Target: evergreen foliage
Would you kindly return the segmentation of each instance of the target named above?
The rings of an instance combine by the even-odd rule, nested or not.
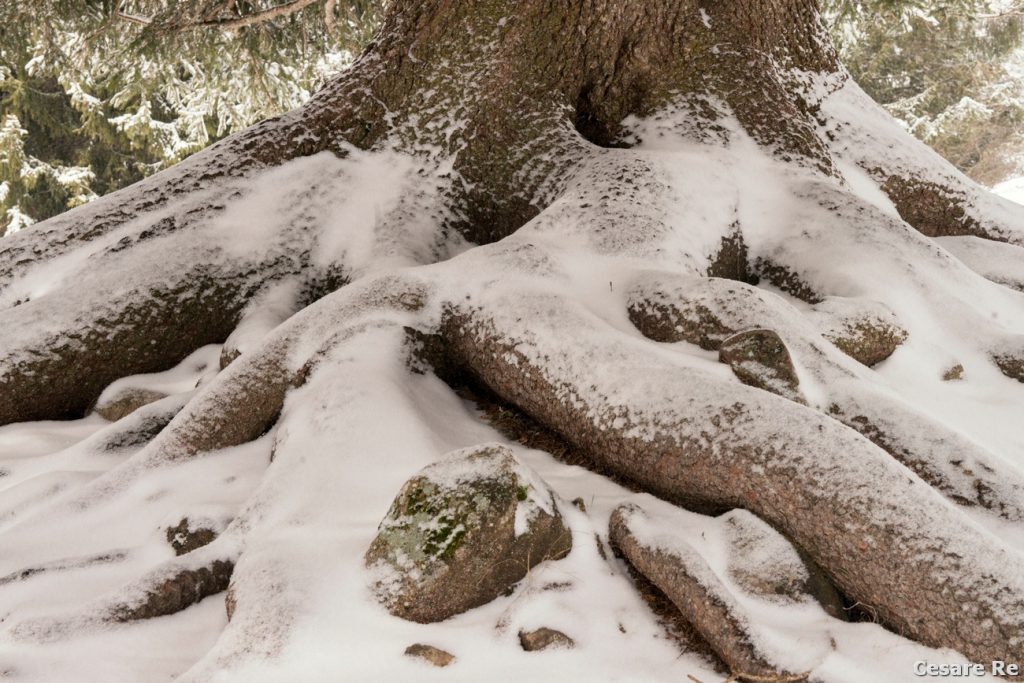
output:
[[[0,3],[0,233],[16,230],[134,182],[168,166],[224,136],[299,105],[331,73],[344,66],[372,34],[385,0],[47,0],[36,3]],[[846,64],[860,84],[917,135],[978,180],[993,183],[1019,170],[1024,150],[1024,2],[1018,0],[825,0],[826,14]]]
[[[1019,0],[878,0],[870,2],[851,0],[826,1],[826,17],[830,22],[844,62],[862,87],[914,133],[975,179],[990,184],[1024,170],[1021,166],[1024,149],[1024,50],[1021,43],[1024,30],[1024,3]]]
[[[322,81],[349,61],[354,48],[369,38],[379,6],[372,0],[47,0],[36,3],[0,3],[0,233],[16,230],[131,183],[176,162],[227,134],[301,104]]]

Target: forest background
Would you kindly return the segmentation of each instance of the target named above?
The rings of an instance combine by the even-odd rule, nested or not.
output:
[[[301,105],[328,78],[351,62],[373,34],[385,2],[381,0],[55,0],[29,3],[0,0],[0,235],[9,234],[158,172],[235,131]],[[844,63],[861,86],[911,131],[975,180],[991,187],[1024,176],[1024,0],[823,0],[823,17],[841,50]]]

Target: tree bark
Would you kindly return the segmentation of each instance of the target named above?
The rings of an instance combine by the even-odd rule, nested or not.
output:
[[[1013,520],[1020,519],[1019,478],[987,470],[997,459],[972,443],[964,469],[979,463],[985,472],[952,470],[945,461],[959,443],[952,434],[926,439],[928,417],[912,412],[882,433],[867,421],[874,388],[867,369],[851,370],[806,321],[807,306],[774,307],[747,285],[721,291],[746,318],[703,307],[695,320],[671,321],[653,338],[703,343],[756,325],[772,330],[835,391],[837,407],[790,402],[711,373],[697,372],[638,334],[628,342],[580,313],[597,291],[581,263],[615,263],[612,271],[635,283],[648,268],[667,269],[674,278],[724,277],[755,283],[761,275],[808,304],[860,294],[818,290],[799,248],[828,253],[830,237],[809,225],[834,222],[852,250],[828,261],[846,277],[848,254],[912,261],[937,288],[949,273],[972,285],[980,279],[926,238],[962,234],[1024,245],[1024,213],[993,201],[896,129],[862,96],[837,61],[813,0],[480,0],[393,0],[378,36],[356,63],[300,109],[236,135],[156,177],[0,241],[0,329],[10,331],[0,350],[0,423],[81,416],[116,378],[169,368],[200,345],[222,342],[277,289],[295,289],[297,314],[252,348],[225,354],[225,367],[142,449],[63,508],[33,521],[42,536],[74,509],[104,505],[113,493],[154,469],[258,438],[277,421],[291,391],[339,359],[330,354],[369,329],[407,326],[442,344],[432,360],[449,363],[572,444],[596,465],[684,507],[750,510],[792,539],[851,598],[872,606],[888,627],[933,647],[952,647],[980,662],[1019,654],[1024,640],[1024,579],[1006,567],[1017,555],[940,495]],[[774,235],[740,204],[759,184],[740,163],[715,156],[748,144],[780,175],[793,178],[787,201],[805,209],[800,238]],[[699,236],[677,204],[718,201],[712,194],[681,194],[666,155],[679,164],[714,156],[736,195]],[[414,162],[416,185],[379,216],[353,216],[344,211],[368,160]],[[229,570],[171,563],[131,589],[137,598],[189,585],[152,612],[163,614],[225,587]],[[269,556],[247,566],[243,539],[264,529],[238,523],[239,552],[228,553],[240,605],[232,629],[247,612],[246,568],[291,561]],[[854,193],[843,169],[852,166],[875,178],[902,218],[887,214]],[[969,311],[980,335],[999,336],[989,311],[961,301],[950,311]],[[904,272],[896,282],[935,316],[951,315],[923,298],[921,282]],[[304,497],[275,461],[267,491]],[[684,149],[652,152],[636,139],[640,119],[648,132]],[[261,192],[278,192],[270,215],[238,215]],[[621,317],[645,328],[644,301],[621,301]],[[666,290],[659,305],[665,315],[678,316],[683,290]],[[348,249],[328,250],[337,237],[354,237]],[[548,298],[528,294],[542,284]]]

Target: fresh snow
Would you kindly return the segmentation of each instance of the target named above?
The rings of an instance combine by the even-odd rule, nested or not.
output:
[[[438,299],[471,297],[524,344],[516,350],[568,387],[564,399],[616,428],[635,415],[663,424],[731,399],[758,398],[707,352],[686,344],[656,345],[640,336],[626,315],[629,292],[653,272],[683,278],[699,275],[733,221],[741,222],[752,252],[788,266],[830,299],[817,309],[766,286],[758,289],[759,307],[735,315],[774,313],[782,334],[814,338],[831,312],[855,303],[886,306],[911,333],[905,345],[873,371],[858,366],[821,343],[792,344],[807,400],[822,406],[836,394],[869,407],[874,397],[911,410],[900,424],[920,448],[962,447],[1018,478],[1024,476],[1024,441],[1018,421],[1024,388],[992,367],[989,350],[1024,334],[1024,295],[978,275],[1012,268],[1012,257],[993,257],[958,241],[929,239],[905,226],[863,167],[878,153],[888,163],[921,163],[934,178],[950,172],[921,145],[903,149],[905,134],[850,84],[834,93],[822,85],[823,112],[854,124],[831,131],[843,181],[824,180],[768,157],[725,113],[722,139],[696,139],[683,107],[657,120],[631,121],[639,145],[629,150],[589,150],[560,198],[510,239],[475,250],[440,229],[450,162],[386,150],[304,158],[249,178],[217,181],[239,194],[195,230],[159,237],[131,249],[134,267],[115,274],[93,272],[89,260],[142,228],[133,222],[23,274],[0,294],[2,305],[27,298],[4,341],[16,347],[40,325],[31,301],[46,301],[61,284],[76,283],[53,326],[56,332],[114,282],[111,298],[133,296],[195,262],[260,261],[302,245],[324,263],[342,261],[353,284],[295,316],[297,293],[287,281],[254,299],[232,344],[251,354],[266,340],[289,344],[293,367],[321,354],[306,384],[290,393],[276,428],[252,443],[181,461],[158,461],[147,448],[105,450],[98,445],[135,416],[112,425],[99,418],[0,426],[0,669],[14,681],[548,681],[717,681],[721,679],[699,655],[679,651],[637,593],[621,560],[605,557],[609,514],[624,502],[661,512],[648,531],[661,542],[706,543],[713,562],[723,548],[722,523],[626,490],[605,478],[504,440],[436,377],[408,371],[404,328],[436,321]],[[560,506],[575,542],[567,559],[535,567],[512,594],[438,624],[420,625],[390,616],[373,597],[362,557],[396,493],[410,476],[454,451],[494,441],[505,443],[564,500],[582,498],[588,511]],[[838,623],[813,606],[751,603],[768,650],[830,682],[915,681],[913,662],[964,663],[955,652],[929,650],[869,623]],[[54,625],[116,597],[174,556],[163,531],[186,516],[226,527],[214,553],[241,554],[235,573],[238,610],[229,625],[220,595],[173,616],[119,627],[82,620],[67,634]],[[822,432],[796,404],[766,395],[748,433],[812,468],[845,454],[870,482],[918,481],[875,448],[833,422]],[[1011,561],[989,568],[1000,581],[1019,582],[1024,532],[983,513],[959,514],[950,505],[937,520],[918,515],[891,521],[936,534],[958,527],[952,544],[967,553],[999,536]],[[212,397],[220,347],[206,347],[167,372],[124,378],[108,388],[145,387],[169,393],[168,406]],[[421,277],[430,305],[423,314],[375,311],[370,277]],[[578,644],[573,650],[525,653],[516,634],[544,626],[565,632]],[[401,654],[416,642],[454,653],[456,663],[440,671]],[[976,210],[1019,226],[1024,212],[1007,201],[983,197]],[[607,182],[621,172],[637,180],[629,200],[606,202]],[[956,362],[967,369],[963,381],[943,382],[940,375]],[[945,438],[923,432],[928,417],[944,425]],[[630,435],[648,441],[658,435],[648,427]],[[850,483],[836,478],[823,483],[839,490]]]
[[[1003,182],[992,188],[994,193],[1018,203],[1024,205],[1024,177],[1018,177]]]

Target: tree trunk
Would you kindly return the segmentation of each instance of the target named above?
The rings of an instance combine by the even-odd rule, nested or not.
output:
[[[1024,579],[1005,566],[1018,552],[976,526],[964,510],[1019,519],[1019,476],[987,471],[998,459],[971,444],[969,463],[983,463],[986,472],[952,472],[947,460],[951,436],[927,441],[924,412],[889,426],[882,449],[857,433],[859,415],[842,416],[882,389],[821,335],[808,304],[884,299],[890,289],[909,292],[895,316],[926,309],[940,327],[910,327],[911,338],[938,328],[995,350],[1011,333],[992,312],[1020,315],[1024,305],[947,254],[929,237],[961,234],[1024,246],[1024,211],[990,197],[898,129],[846,76],[811,0],[571,0],[393,0],[379,35],[357,62],[300,109],[230,138],[154,178],[0,241],[0,424],[81,416],[117,378],[170,368],[200,346],[255,333],[270,303],[291,319],[244,350],[144,448],[28,526],[41,538],[75,510],[101,507],[135,481],[171,463],[257,439],[276,421],[292,390],[359,356],[360,340],[379,334],[390,341],[401,324],[440,344],[430,356],[439,373],[469,376],[588,455],[594,464],[685,507],[749,509],[777,528],[817,562],[850,600],[870,605],[888,627],[932,647],[951,647],[980,662],[1024,653]],[[687,363],[615,321],[628,315],[617,291],[650,275],[652,269],[672,278],[715,277],[774,284],[803,303],[770,293],[771,305],[747,307],[750,285],[717,287],[718,295],[779,334],[821,381],[841,385],[842,406],[791,403]],[[265,559],[246,564],[245,545],[265,528],[247,517],[233,525],[227,553],[203,555],[234,569],[239,604],[230,628],[258,639],[260,614],[244,584]],[[278,481],[246,514],[257,517],[289,495],[303,498],[283,461],[265,475]],[[140,606],[115,595],[88,607],[90,618],[115,620]],[[697,311],[695,340],[733,328],[706,307]],[[872,179],[890,199],[892,211],[854,191],[854,177]],[[623,310],[602,320],[587,313],[599,282],[603,304]],[[892,265],[883,284],[862,274],[879,263]],[[147,574],[158,589],[180,566]],[[766,208],[755,201],[765,184],[778,189]],[[391,187],[366,186],[366,177],[391,178]],[[76,613],[56,626],[92,623]],[[284,413],[278,428],[303,429]],[[367,209],[365,193],[386,196]],[[229,637],[222,648],[250,651]]]

